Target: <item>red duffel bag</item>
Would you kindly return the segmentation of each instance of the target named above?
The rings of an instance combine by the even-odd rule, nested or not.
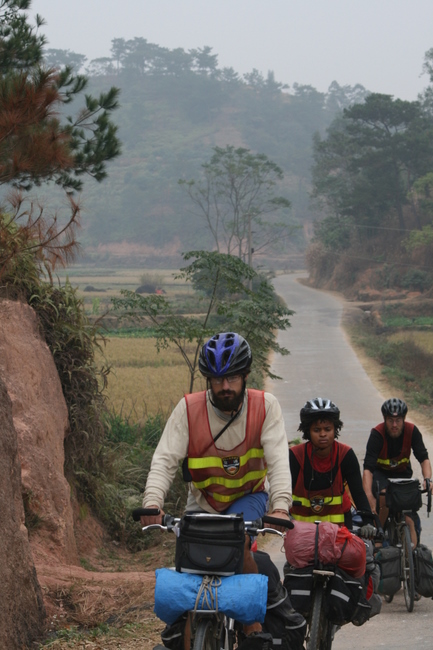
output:
[[[300,521],[294,521],[294,528],[286,533],[284,541],[285,555],[289,564],[296,568],[302,568],[314,562],[315,556],[316,536],[318,544],[317,553],[318,560],[324,564],[332,564],[337,565],[352,576],[359,577],[365,574],[366,558],[366,551],[364,541],[351,533],[345,526],[339,526],[330,522],[324,521],[318,524]]]

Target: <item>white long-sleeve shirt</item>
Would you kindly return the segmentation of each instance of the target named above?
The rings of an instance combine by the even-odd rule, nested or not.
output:
[[[143,502],[143,507],[156,506],[162,508],[168,491],[174,478],[180,462],[188,453],[189,432],[185,397],[181,399],[169,418],[154,454],[147,479]],[[288,442],[280,406],[277,400],[272,394],[264,392],[266,414],[262,429],[261,440],[268,471],[266,489],[269,493],[270,511],[277,509],[289,510],[291,506],[291,478],[288,455]],[[216,445],[220,450],[229,451],[241,443],[245,436],[248,406],[248,394],[246,390],[242,412],[218,439]],[[210,402],[208,390],[207,397],[207,409],[211,431],[214,438],[226,424],[226,420],[219,416]],[[215,512],[200,491],[190,484],[189,504],[193,498],[201,509],[211,513]]]

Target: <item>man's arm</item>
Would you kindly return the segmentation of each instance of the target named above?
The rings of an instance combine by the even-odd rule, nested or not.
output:
[[[362,482],[363,488],[369,502],[372,512],[376,514],[376,499],[373,494],[372,490],[373,482],[373,474],[369,469],[364,469],[363,473]]]
[[[353,449],[350,449],[342,461],[341,468],[343,479],[346,480],[353,500],[357,509],[358,510],[364,512],[363,519],[364,522],[364,515],[369,521],[368,515],[371,509],[371,504],[364,487],[361,477],[359,462]]]
[[[268,478],[270,489],[270,514],[275,513],[275,516],[279,516],[284,513],[288,513],[292,503],[291,490],[291,482],[289,464],[288,441],[285,429],[284,421],[279,403],[275,397],[269,393],[265,393],[265,397],[266,415],[262,430],[261,439],[268,470]]]
[[[165,498],[174,478],[179,465],[179,461],[187,455],[189,438],[185,399],[182,399],[176,407],[167,422],[160,440],[152,458],[151,467],[147,478],[143,501],[143,507],[147,508],[152,507],[162,508],[164,504]]]
[[[432,476],[432,469],[431,464],[429,459],[426,459],[421,463],[421,467],[422,473],[424,479],[423,484],[423,489],[426,489],[426,483],[425,479],[430,479],[430,491],[432,491],[433,493],[433,484],[431,480]]]
[[[369,438],[367,442],[362,481],[363,488],[368,500],[373,513],[376,513],[376,500],[373,494],[373,474],[377,464],[377,460],[382,449],[383,443],[382,437],[376,429],[372,429]]]

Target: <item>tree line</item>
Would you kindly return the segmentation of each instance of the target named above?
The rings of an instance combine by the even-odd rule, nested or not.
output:
[[[433,211],[431,197],[433,174],[433,48],[425,55],[424,70],[429,76],[430,84],[416,101],[404,101],[389,95],[374,93],[368,95],[363,102],[344,109],[328,128],[324,138],[317,134],[314,139],[314,163],[312,175],[313,195],[325,216],[315,227],[315,246],[310,250],[309,261],[311,269],[316,274],[320,265],[322,278],[330,278],[340,263],[352,266],[351,282],[368,267],[377,268],[377,285],[389,283],[420,289],[430,286],[433,280],[431,258],[431,238]],[[381,266],[386,262],[388,278],[384,278]],[[326,269],[322,266],[326,257]]]

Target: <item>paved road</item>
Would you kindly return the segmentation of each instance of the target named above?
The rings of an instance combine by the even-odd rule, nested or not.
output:
[[[303,275],[292,274],[277,277],[274,281],[276,290],[296,313],[291,319],[292,327],[286,332],[280,332],[278,338],[280,344],[290,350],[290,356],[275,356],[272,365],[272,371],[284,379],[270,382],[268,389],[277,396],[281,404],[289,440],[297,436],[296,430],[299,422],[299,411],[307,399],[318,396],[331,398],[340,408],[344,425],[340,439],[353,447],[362,465],[367,438],[370,430],[380,419],[380,405],[389,395],[381,395],[370,380],[347,340],[340,326],[344,303],[333,295],[306,287],[298,282],[297,278]],[[431,622],[433,615],[433,601],[424,599],[415,604],[414,612],[408,614],[404,604],[402,593],[398,592],[390,604],[384,602],[381,613],[359,629],[350,624],[342,628],[337,634],[332,650],[345,650],[352,645],[357,650],[377,648],[385,650],[433,649],[433,634]],[[427,520],[424,512],[422,516],[423,524],[423,542],[433,548],[433,516]],[[280,541],[271,541],[272,556],[281,569],[284,562]],[[424,438],[430,454],[433,459],[433,439],[424,431]]]

